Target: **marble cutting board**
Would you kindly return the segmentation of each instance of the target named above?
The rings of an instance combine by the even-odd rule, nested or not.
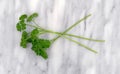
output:
[[[0,74],[120,74],[120,0],[0,0],[0,54]],[[18,21],[18,17],[22,14],[25,13],[29,14],[33,12],[38,12],[39,14],[39,18],[37,19],[37,23],[38,23],[43,27],[52,30],[60,32],[62,32],[78,20],[84,16],[90,13],[93,15],[90,18],[83,22],[79,25],[72,29],[69,33],[97,39],[104,39],[106,43],[100,43],[75,39],[78,41],[98,51],[98,54],[95,54],[65,39],[61,38],[56,41],[50,48],[47,52],[48,52],[49,58],[46,60],[38,56],[36,56],[34,52],[29,47],[26,49],[21,48],[19,45],[21,33],[19,33],[16,29],[16,22]],[[47,35],[48,38],[52,38],[55,36],[51,35]]]

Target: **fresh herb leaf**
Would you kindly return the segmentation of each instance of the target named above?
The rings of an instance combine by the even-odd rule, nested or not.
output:
[[[21,26],[21,30],[25,30],[26,28],[26,24],[24,20],[22,20],[19,22]]]
[[[46,39],[41,39],[41,44],[43,48],[49,48],[51,44],[51,41]]]
[[[27,42],[32,43],[32,39],[33,38],[29,37],[27,38]]]
[[[26,16],[28,15],[24,14],[20,16],[19,19],[20,20],[24,20],[28,17]]]
[[[22,20],[18,22],[16,26],[17,30],[20,31],[27,29],[26,28],[26,24],[24,20]]]
[[[16,23],[18,24],[16,25],[17,31],[21,31],[21,27],[20,23]]]
[[[45,59],[49,58],[48,57],[48,56],[47,52],[43,49],[42,49],[37,53],[40,55]]]
[[[27,46],[27,44],[28,40],[27,42],[28,34],[26,31],[23,31],[22,34],[20,45],[21,47],[26,48]]]
[[[32,42],[32,50],[37,54],[35,55],[39,55],[40,56],[41,55],[45,60],[48,56],[46,52],[46,49],[50,47],[51,44],[49,40],[41,39],[34,37],[37,39],[33,39]]]
[[[32,30],[31,33],[31,37],[35,37],[39,34],[39,30],[36,28]]]
[[[38,17],[38,13],[34,13],[32,14],[27,18],[27,22],[31,22],[34,18]]]

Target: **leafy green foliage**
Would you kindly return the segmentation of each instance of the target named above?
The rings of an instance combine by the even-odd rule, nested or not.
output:
[[[23,21],[20,21],[22,31],[23,30],[27,29],[26,28],[26,23],[22,20]]]
[[[80,38],[88,40],[94,40],[95,42],[95,39],[91,39],[78,36],[70,34],[66,34],[66,32],[68,32],[70,30],[82,21],[86,19],[86,18],[90,16],[90,15],[87,16],[78,21],[67,29],[62,33],[61,32],[57,32],[49,30],[42,28],[35,23],[34,20],[37,16],[38,18],[38,13],[34,13],[30,15],[29,16],[25,14],[21,15],[19,18],[19,20],[17,24],[16,23],[16,27],[17,31],[21,31],[22,33],[21,39],[20,46],[24,48],[27,48],[27,44],[29,43],[33,44],[32,45],[31,49],[35,52],[35,54],[44,58],[45,59],[49,58],[48,57],[47,53],[47,49],[51,46],[52,43],[58,39],[58,38],[63,37],[83,47],[91,51],[96,53],[96,51],[91,49],[91,48],[88,47],[78,42],[67,37],[66,36],[71,36],[73,37]],[[57,34],[58,36],[51,40],[46,39],[42,38],[39,38],[39,35],[44,34],[47,33]],[[29,32],[26,31],[26,27],[29,26],[33,28],[34,29]],[[31,22],[35,24],[36,24],[36,26],[32,25],[31,26]],[[67,35],[65,36],[62,35]]]
[[[16,25],[17,31],[21,31],[21,27],[20,23],[16,23],[18,24]]]
[[[50,40],[38,38],[39,30],[37,29],[33,29],[31,32],[31,39],[30,37],[28,41],[32,43],[32,49],[36,54],[37,55],[41,56],[45,59],[49,58],[48,57],[47,52],[46,54],[46,49],[50,47],[51,43]]]
[[[44,39],[42,39],[38,37],[40,32],[42,31],[40,30],[39,30],[36,28],[32,30],[32,31],[28,33],[24,30],[26,30],[26,23],[29,22],[31,22],[34,18],[38,16],[38,14],[36,13],[31,14],[33,15],[28,16],[28,19],[26,14],[22,15],[19,17],[19,21],[16,26],[16,27],[18,31],[22,31],[22,35],[20,45],[21,47],[26,48],[27,47],[27,43],[31,43],[32,44],[32,48],[31,49],[37,54],[35,55],[41,56],[45,59],[49,58],[48,57],[46,50],[47,49],[49,48],[51,44],[50,40]],[[26,20],[27,18],[27,21]]]
[[[33,29],[31,32],[31,37],[35,37],[39,34],[39,30],[36,28],[37,29]]]
[[[20,20],[17,24],[16,27],[18,31],[22,31],[26,29],[26,24],[24,20]]]
[[[24,20],[28,17],[26,16],[28,15],[24,14],[20,16],[19,19],[20,20]]]
[[[27,22],[31,22],[34,18],[38,17],[38,13],[34,13],[32,14],[27,18]]]
[[[46,54],[46,49],[50,47],[51,43],[49,40],[41,39],[40,39],[36,37],[32,40],[32,49],[36,54],[37,55],[41,56],[45,59],[49,58],[48,57],[47,52]]]
[[[22,34],[20,45],[21,47],[26,48],[27,47],[27,43],[28,33],[25,31],[23,31]]]

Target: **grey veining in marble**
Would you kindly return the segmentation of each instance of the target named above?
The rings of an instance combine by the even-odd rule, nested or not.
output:
[[[0,0],[0,74],[120,74],[120,0]],[[46,60],[38,56],[37,57],[33,51],[32,51],[30,46],[26,49],[21,48],[19,45],[21,33],[16,31],[16,22],[18,21],[18,17],[22,14],[25,13],[29,14],[33,12],[38,12],[39,14],[39,18],[37,19],[37,23],[38,23],[43,27],[52,30],[61,32],[63,31],[78,20],[84,16],[90,13],[93,15],[90,18],[83,22],[79,25],[72,29],[69,33],[75,34],[97,39],[104,39],[107,41],[104,43],[99,43],[88,41],[87,41],[76,39],[77,40],[84,44],[85,44],[99,52],[98,54],[95,54],[65,39],[61,38],[56,41],[50,48],[47,52],[48,52],[49,58]],[[49,38],[53,38],[53,36],[49,34]]]

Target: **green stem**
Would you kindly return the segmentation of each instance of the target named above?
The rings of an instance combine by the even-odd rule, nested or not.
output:
[[[71,36],[76,38],[80,38],[86,40],[98,42],[105,42],[105,40],[98,40],[90,38],[85,38],[87,37],[80,36],[69,34],[64,33],[64,34],[60,32],[56,32],[49,30],[47,30],[41,27],[33,20],[33,22],[37,27],[36,28],[40,27],[39,28],[50,33],[58,34],[61,35],[59,34],[64,35]],[[71,26],[72,27],[68,29],[70,29],[72,28],[84,20],[86,19],[90,16],[92,15],[88,14],[90,15],[86,16],[82,19],[77,22]],[[53,40],[55,40],[54,38]],[[70,30],[68,30],[68,31],[69,31]]]
[[[52,42],[56,42],[55,41],[66,33],[74,27],[84,20],[91,16],[91,14],[88,15],[78,21],[67,29],[60,35],[56,37],[52,40]]]
[[[74,34],[69,34],[65,33],[64,35],[73,37],[82,39],[91,41],[100,42],[104,42],[106,40],[100,40],[89,38],[81,36],[73,35]],[[28,24],[30,26],[36,28],[41,29],[45,31],[53,34],[53,33],[59,35],[63,34],[61,32],[57,32],[49,30],[44,29],[39,26],[40,27],[36,26],[35,26]]]
[[[78,42],[72,39],[65,36],[62,36],[65,38],[81,46],[89,50],[90,51],[95,52],[93,53],[97,53],[98,52],[85,45],[80,43],[81,42]]]
[[[30,24],[26,24],[31,27],[37,28],[39,28],[35,26]]]
[[[100,40],[89,38],[81,36],[73,35],[74,34],[69,34],[65,33],[64,35],[73,37],[82,39],[87,40],[98,42],[104,42],[106,40]],[[63,33],[59,32],[55,32],[50,30],[46,30],[47,32],[56,34],[59,35],[57,34],[61,35]]]
[[[38,27],[41,27],[33,20],[32,22]]]

